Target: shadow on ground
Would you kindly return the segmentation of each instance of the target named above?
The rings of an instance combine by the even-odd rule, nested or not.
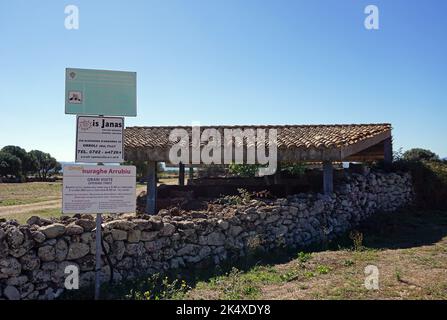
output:
[[[364,236],[364,246],[369,248],[382,249],[390,249],[409,248],[427,245],[431,245],[438,242],[447,235],[447,214],[445,211],[427,210],[419,210],[415,208],[411,208],[395,213],[378,215],[364,222],[358,229]]]

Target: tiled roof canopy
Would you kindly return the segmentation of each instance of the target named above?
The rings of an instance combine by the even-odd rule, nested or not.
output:
[[[269,129],[277,129],[277,137],[278,159],[282,161],[322,161],[326,160],[339,161],[362,161],[383,159],[383,141],[391,138],[391,124],[347,124],[345,125],[291,125],[269,126],[200,126],[201,131],[211,128],[217,129],[220,133],[223,141],[224,129],[265,129],[267,134]],[[142,161],[147,160],[169,162],[169,149],[175,142],[169,141],[169,135],[173,129],[184,129],[188,131],[191,140],[191,127],[181,126],[162,126],[158,127],[126,127],[125,132],[125,154],[127,160]]]

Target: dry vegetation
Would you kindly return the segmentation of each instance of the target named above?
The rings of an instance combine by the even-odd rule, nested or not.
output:
[[[32,182],[28,183],[0,183],[0,206],[12,206],[29,204],[52,200],[56,200],[61,198],[62,186],[61,182]]]
[[[235,268],[223,275],[216,276],[204,281],[199,281],[184,297],[188,299],[447,299],[447,214],[443,212],[416,212],[411,211],[400,213],[392,217],[386,215],[380,224],[366,224],[360,229],[364,236],[364,242],[361,247],[345,246],[343,240],[338,245],[344,245],[338,249],[295,254],[289,261],[276,264],[264,264],[261,259],[254,266],[241,270]],[[371,264],[379,267],[379,290],[367,290],[364,285],[365,277],[364,268]]]

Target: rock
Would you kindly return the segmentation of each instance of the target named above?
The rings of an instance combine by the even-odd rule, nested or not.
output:
[[[52,261],[55,259],[56,255],[55,249],[53,246],[47,245],[45,246],[43,246],[38,249],[38,256],[40,259],[40,260],[45,262]]]
[[[163,227],[163,223],[160,219],[160,218],[155,216],[151,216],[150,219],[150,221],[152,225],[152,229],[158,231],[162,229]]]
[[[293,215],[297,214],[299,209],[298,208],[294,206],[290,206],[289,209],[289,213]]]
[[[180,257],[176,257],[171,260],[171,267],[172,269],[176,269],[182,267],[186,266],[185,265],[185,264],[184,260]]]
[[[11,248],[17,248],[22,244],[24,240],[24,236],[22,232],[18,229],[20,228],[14,228],[8,231],[7,234],[7,242]]]
[[[133,243],[139,242],[141,238],[141,231],[139,230],[129,230],[128,232],[128,236],[127,238],[128,242]]]
[[[119,241],[123,240],[127,240],[128,234],[126,231],[117,229],[112,229],[111,232],[111,234],[114,240]]]
[[[41,226],[41,221],[40,217],[36,216],[32,216],[25,222],[29,225],[36,225]]]
[[[223,230],[227,230],[229,226],[229,223],[226,221],[221,219],[219,220],[218,221],[218,226]]]
[[[203,245],[212,245],[216,246],[223,245],[225,242],[225,237],[223,233],[216,231],[206,236],[201,236],[199,239],[199,243]]]
[[[136,228],[139,230],[150,230],[152,227],[152,225],[150,221],[143,219],[135,219],[131,221],[136,224]]]
[[[200,246],[192,244],[187,244],[178,250],[177,251],[177,256],[192,255],[194,255],[200,248]]]
[[[35,287],[32,283],[28,282],[28,283],[22,285],[21,288],[21,297],[22,299],[27,297],[33,292]]]
[[[78,235],[83,233],[84,232],[84,228],[81,226],[75,223],[70,223],[70,224],[66,226],[66,230],[65,234],[70,236],[73,235]]]
[[[4,230],[0,228],[0,241],[2,241],[6,236],[6,234]]]
[[[34,283],[39,284],[36,286],[36,290],[42,290],[42,289],[47,287],[49,285],[43,286],[43,284],[49,282],[51,279],[51,273],[50,271],[40,270],[33,270],[32,273],[31,279],[32,279]]]
[[[157,231],[150,231],[152,232],[146,231],[142,231],[141,236],[141,241],[151,241],[155,239],[157,237],[159,232]]]
[[[56,244],[55,247],[56,255],[56,259],[59,263],[60,262],[66,259],[68,251],[68,246],[64,239],[59,239]]]
[[[280,217],[278,216],[280,215],[272,214],[268,216],[267,216],[265,220],[266,225],[267,224],[270,224],[277,221]]]
[[[149,241],[144,243],[145,248],[149,253],[157,251],[160,248],[157,248],[157,242],[155,241]]]
[[[177,228],[182,229],[192,229],[196,226],[195,225],[192,221],[178,221],[177,223],[176,221]]]
[[[21,272],[22,268],[20,263],[16,258],[10,257],[6,258],[0,259],[0,279],[2,279],[19,276]]]
[[[96,242],[91,242],[90,245],[90,254],[91,254],[95,255],[96,253]],[[104,248],[107,253],[111,252],[110,251],[110,247],[108,243],[106,242],[102,243],[104,244]],[[102,250],[102,245],[101,247],[101,252]]]
[[[125,253],[125,246],[123,241],[115,241],[112,245],[111,252],[111,256],[116,258],[117,260],[121,260],[123,257]]]
[[[84,243],[71,243],[68,250],[67,260],[73,260],[81,258],[87,255],[90,251],[90,246]]]
[[[244,229],[240,226],[231,226],[229,230],[230,235],[233,237],[235,237],[240,234],[243,230]]]
[[[94,220],[90,219],[82,218],[84,219],[80,219],[76,221],[75,220],[75,224],[83,228],[84,231],[91,231],[96,228],[96,223]]]
[[[36,255],[35,253],[31,252],[28,253],[20,258],[20,262],[24,271],[30,271],[34,270],[39,269],[40,265],[40,260]]]
[[[201,259],[202,259],[210,255],[211,252],[211,248],[208,246],[203,246],[200,250],[198,254]]]
[[[5,242],[7,241],[0,241],[0,258],[3,258],[8,256],[9,254],[9,247],[7,243]]]
[[[49,239],[55,238],[61,236],[65,233],[65,225],[59,223],[56,223],[41,227],[38,229]]]
[[[126,231],[133,230],[136,226],[136,224],[130,221],[124,220],[114,220],[103,224],[104,228],[113,229],[125,230]]]
[[[93,236],[91,232],[83,232],[85,233],[81,234],[81,242],[86,243],[91,243],[93,240]]]
[[[17,288],[13,286],[7,286],[4,291],[4,296],[9,300],[20,300],[21,297],[19,292]]]
[[[13,277],[8,279],[6,282],[7,285],[16,286],[21,286],[28,282],[28,277],[25,275],[20,275],[22,276]]]
[[[126,246],[126,251],[129,256],[140,256],[145,252],[145,248],[143,243],[139,242],[141,243],[128,243]]]
[[[46,239],[46,238],[45,234],[39,231],[33,231],[32,230],[31,235],[34,241],[36,241],[38,243],[43,243]]]
[[[133,259],[131,257],[127,257],[123,259],[115,266],[119,269],[129,270],[133,268],[134,264]]]
[[[95,261],[95,256],[91,254],[90,254],[78,259],[77,262],[81,271],[90,271],[94,270],[96,262]]]
[[[176,229],[175,226],[169,223],[165,223],[163,226],[163,227],[160,232],[160,236],[170,236],[174,233]]]
[[[42,262],[41,268],[42,270],[47,271],[55,271],[57,268],[57,263],[55,262],[44,262],[43,264]]]

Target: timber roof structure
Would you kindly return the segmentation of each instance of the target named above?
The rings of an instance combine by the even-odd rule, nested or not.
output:
[[[206,129],[216,129],[220,134],[222,147],[223,145],[224,129],[239,129],[243,131],[247,129],[264,129],[268,137],[268,129],[277,129],[277,140],[278,160],[293,162],[305,161],[310,162],[333,161],[368,161],[384,159],[384,144],[386,140],[391,140],[391,124],[383,123],[380,124],[345,124],[323,125],[264,125],[256,126],[252,125],[222,126],[200,126],[201,133]],[[169,162],[169,149],[177,142],[169,140],[170,132],[175,129],[185,129],[188,133],[191,141],[192,128],[185,126],[154,126],[150,127],[125,127],[125,160],[140,161],[154,161]],[[243,143],[246,147],[248,142],[244,138]],[[268,146],[268,140],[264,141]]]

